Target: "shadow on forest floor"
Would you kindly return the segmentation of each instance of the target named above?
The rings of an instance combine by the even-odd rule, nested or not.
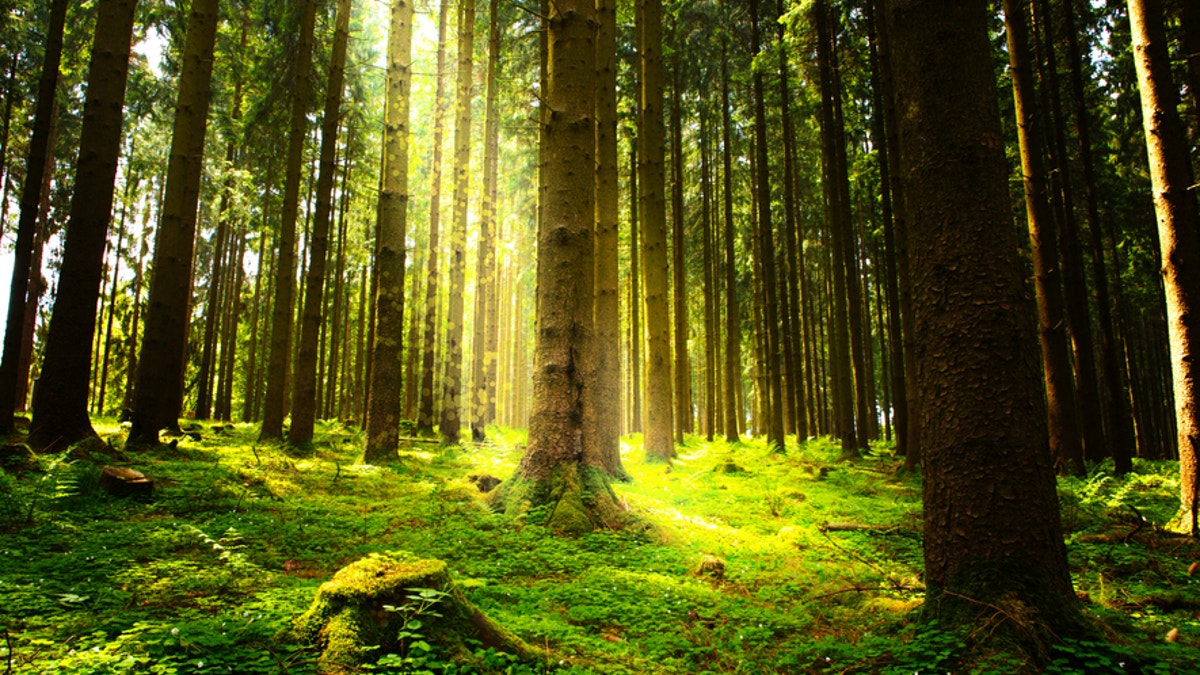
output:
[[[884,446],[860,461],[838,463],[839,447],[821,438],[772,456],[760,440],[734,445],[690,439],[671,470],[641,461],[640,437],[625,438],[622,457],[633,481],[614,485],[618,496],[647,525],[571,539],[553,536],[539,525],[536,510],[516,520],[492,513],[468,475],[509,476],[522,455],[523,434],[493,427],[488,444],[449,448],[421,443],[402,448],[397,462],[385,467],[357,465],[362,439],[357,429],[321,423],[313,453],[295,457],[280,446],[255,444],[256,426],[202,426],[199,440],[185,437],[175,449],[134,455],[132,465],[157,483],[152,501],[113,500],[98,488],[99,466],[58,456],[37,458],[32,467],[0,474],[0,665],[16,673],[315,673],[313,649],[288,639],[285,630],[335,570],[374,551],[403,550],[445,561],[471,601],[543,653],[536,663],[521,663],[480,651],[474,664],[452,664],[433,653],[376,672],[491,673],[815,673],[1012,672],[1003,651],[965,664],[963,643],[978,636],[955,636],[915,625],[913,611],[922,601],[919,477],[896,475],[899,463]],[[1197,542],[1161,535],[1154,524],[1169,521],[1178,502],[1175,464],[1139,462],[1133,475],[1118,479],[1099,469],[1084,479],[1063,479],[1060,490],[1075,582],[1089,615],[1099,620],[1113,644],[1065,644],[1048,672],[1191,672],[1200,657],[1200,575],[1188,566],[1200,559]],[[113,420],[99,420],[102,433],[121,435]]]

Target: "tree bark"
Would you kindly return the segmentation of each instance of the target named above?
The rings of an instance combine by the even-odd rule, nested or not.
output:
[[[893,45],[902,168],[910,217],[915,349],[921,400],[924,459],[926,615],[944,624],[977,624],[994,619],[993,607],[1000,602],[1032,618],[1031,626],[1000,626],[1033,659],[1046,654],[1052,641],[1086,634],[1071,583],[1059,514],[1038,361],[1033,345],[1034,323],[1027,303],[1009,197],[986,8],[982,3],[946,3],[935,0],[889,0],[884,7]]]
[[[41,376],[34,397],[34,411],[28,443],[35,448],[65,447],[96,435],[87,413],[89,353],[78,346],[89,343],[95,330],[97,301],[121,142],[122,118],[136,0],[109,0],[98,7],[75,181],[59,273],[58,291],[47,334]]]
[[[365,462],[376,463],[395,458],[402,408],[401,369],[404,334],[404,286],[406,230],[407,226],[411,74],[411,54],[413,7],[409,0],[392,0],[388,47],[388,63],[382,172],[384,185],[380,195],[376,269],[379,276],[379,284],[375,299],[375,328],[371,394],[367,402]]]
[[[723,411],[726,441],[737,444],[743,424],[741,356],[741,325],[737,283],[737,268],[733,200],[732,141],[732,117],[729,92],[728,47],[722,42],[721,69],[723,186],[723,220],[725,269],[724,292],[726,324],[725,336],[726,340],[724,374],[726,405]]]
[[[1161,7],[1158,0],[1129,0],[1128,5],[1155,208],[1157,216],[1174,388],[1176,429],[1180,468],[1181,503],[1180,530],[1192,536],[1200,535],[1200,481],[1197,470],[1197,454],[1200,443],[1200,398],[1197,393],[1200,365],[1192,352],[1200,341],[1200,223],[1183,126],[1177,114],[1177,91],[1172,80]]]
[[[688,348],[689,324],[687,313],[687,282],[685,265],[686,229],[686,214],[684,200],[684,182],[682,118],[683,114],[680,54],[676,52],[672,78],[671,153],[672,179],[672,301],[673,305],[672,318],[674,397],[675,416],[674,420],[675,442],[680,444],[684,443],[684,434],[693,430],[693,419],[691,401],[691,380]]]

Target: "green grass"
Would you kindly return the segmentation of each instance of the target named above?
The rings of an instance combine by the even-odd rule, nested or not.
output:
[[[643,463],[639,436],[624,439],[623,460],[634,480],[614,487],[640,525],[573,538],[555,537],[540,525],[536,510],[516,520],[491,513],[467,476],[483,472],[507,479],[523,454],[523,433],[493,428],[489,445],[443,448],[428,443],[402,448],[398,461],[383,468],[355,464],[362,438],[354,429],[322,423],[311,454],[294,456],[280,446],[255,444],[256,426],[202,427],[202,439],[131,457],[131,465],[157,481],[155,497],[146,502],[110,499],[98,489],[98,465],[39,457],[39,467],[0,476],[0,672],[25,673],[315,673],[315,651],[289,637],[286,630],[335,570],[374,551],[399,550],[445,561],[470,601],[539,650],[538,661],[522,663],[482,650],[473,664],[452,664],[435,657],[384,660],[376,670],[389,672],[586,673],[1005,673],[1013,668],[1002,652],[982,658],[965,646],[977,636],[948,634],[915,625],[913,610],[922,602],[920,478],[900,475],[887,447],[856,463],[838,462],[839,448],[823,438],[772,456],[760,440],[734,446],[691,439],[672,468]],[[1200,556],[1197,543],[1156,533],[1178,504],[1174,464],[1138,462],[1134,475],[1118,480],[1102,472],[1060,483],[1075,584],[1110,643],[1070,643],[1060,650],[1050,672],[1190,672],[1200,660],[1200,581],[1186,572]],[[706,554],[725,561],[723,579],[695,573]],[[102,420],[101,433],[121,438],[115,422]],[[840,530],[838,524],[868,525],[876,529]]]

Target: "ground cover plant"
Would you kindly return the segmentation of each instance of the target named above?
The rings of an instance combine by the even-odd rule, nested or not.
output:
[[[671,468],[643,462],[639,436],[623,439],[623,461],[633,480],[614,487],[633,524],[570,539],[547,531],[537,508],[516,519],[493,513],[469,476],[509,477],[523,453],[523,433],[493,427],[487,444],[446,447],[412,441],[387,467],[358,464],[363,439],[356,428],[323,424],[310,454],[292,454],[280,445],[255,444],[256,427],[206,424],[167,447],[122,458],[157,482],[151,500],[112,499],[98,485],[104,448],[35,457],[10,452],[0,485],[0,673],[317,673],[315,650],[288,630],[335,571],[374,552],[403,551],[444,561],[469,600],[536,650],[537,658],[523,660],[480,647],[466,660],[439,653],[423,633],[423,615],[437,611],[438,596],[414,590],[413,603],[404,607],[403,649],[371,665],[372,672],[465,673],[1005,673],[1015,666],[1002,648],[979,651],[986,634],[946,634],[917,621],[922,600],[920,476],[898,472],[901,464],[884,445],[863,460],[841,461],[839,445],[820,438],[772,455],[760,441],[731,444],[690,439]],[[1200,546],[1160,530],[1177,508],[1178,479],[1171,463],[1137,462],[1133,473],[1117,479],[1101,466],[1084,478],[1061,479],[1060,492],[1075,585],[1099,631],[1097,640],[1066,642],[1050,659],[1049,672],[1186,673],[1200,663]],[[993,625],[1023,620],[1006,607],[996,606]],[[121,430],[109,419],[101,431],[117,440]]]

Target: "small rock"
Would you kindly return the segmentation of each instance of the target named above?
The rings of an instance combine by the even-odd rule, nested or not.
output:
[[[1174,643],[1178,641],[1179,633],[1178,628],[1173,628],[1165,635],[1165,641],[1168,643]]]
[[[481,493],[489,493],[502,482],[498,477],[486,474],[472,474],[467,477],[468,481],[475,485]]]
[[[99,483],[102,489],[115,497],[150,496],[153,491],[153,482],[141,472],[128,468],[105,466],[102,471]]]

